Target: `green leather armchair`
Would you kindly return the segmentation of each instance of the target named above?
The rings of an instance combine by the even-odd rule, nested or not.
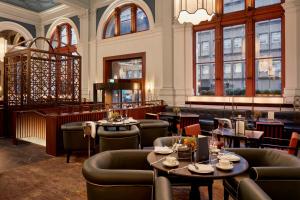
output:
[[[169,123],[165,121],[161,120],[145,119],[141,120],[139,120],[140,122],[139,126],[140,132],[140,140],[141,148],[148,147],[152,147],[153,145],[154,140],[159,137],[163,137],[168,136],[168,129]]]
[[[155,200],[172,200],[173,198],[172,194],[171,185],[169,181],[166,177],[160,176],[162,177],[157,177],[155,181]]]
[[[238,190],[238,199],[241,200],[271,200],[271,198],[255,183],[252,179],[246,178],[242,180],[241,179]]]
[[[140,200],[151,200],[152,198],[154,179],[154,173],[147,161],[147,156],[150,151],[136,150],[117,150],[113,151],[106,151],[95,155],[86,160],[83,165],[82,173],[86,180],[87,192],[88,200],[117,200],[121,199]]]
[[[276,199],[280,200],[285,199],[300,199],[300,189],[295,189],[294,192],[290,192],[293,188],[300,188],[300,160],[297,158],[279,150],[273,149],[242,148],[236,149],[226,149],[236,153],[244,157],[248,161],[249,165],[249,170],[245,173],[241,175],[223,180],[224,190],[224,199],[228,199],[230,194],[234,199],[238,199],[238,186],[243,178],[250,178],[254,180],[262,189],[264,191],[269,195],[271,199]]]

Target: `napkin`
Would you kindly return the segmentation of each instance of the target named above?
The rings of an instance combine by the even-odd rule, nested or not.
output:
[[[170,148],[166,146],[163,147],[159,146],[155,146],[154,148],[154,152],[166,152],[170,150]]]

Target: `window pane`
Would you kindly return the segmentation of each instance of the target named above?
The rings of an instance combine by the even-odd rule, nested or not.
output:
[[[58,46],[58,38],[57,33],[55,30],[54,35],[52,41],[52,46],[53,48],[57,48]]]
[[[224,0],[224,13],[228,13],[237,11],[244,10],[245,8],[245,0]]]
[[[61,47],[62,47],[66,46],[68,42],[67,33],[67,26],[65,25],[63,26],[61,26]]]
[[[224,70],[223,68],[224,76],[224,94],[231,96],[241,96],[245,95],[245,25],[238,25],[236,26],[224,27],[224,54],[223,58],[224,62]]]
[[[109,38],[114,36],[115,34],[115,18],[114,16],[112,17],[111,18],[107,25],[105,34],[105,38]]]
[[[122,9],[120,16],[120,24],[121,22],[120,33],[121,35],[124,34],[130,33],[131,31],[131,7],[126,7]]]
[[[148,19],[146,15],[142,9],[138,8],[137,11],[137,29],[138,33],[140,31],[148,30],[149,28],[149,23]]]
[[[116,61],[112,62],[112,74],[111,78],[116,79],[141,79],[142,77],[142,60],[140,59],[132,59],[130,60],[120,61]]]
[[[255,27],[256,35],[256,94],[280,95],[282,93],[281,82],[281,23],[281,19],[276,19],[274,20],[269,20],[256,23]]]
[[[196,95],[214,95],[215,93],[215,30],[210,30],[206,31],[196,32],[196,63],[197,61],[196,70]]]
[[[76,34],[75,33],[75,32],[74,28],[71,28],[71,36],[72,40],[71,41],[71,45],[76,45],[78,43]]]
[[[255,0],[255,6],[256,8],[259,7],[270,5],[274,4],[281,3],[281,0]]]

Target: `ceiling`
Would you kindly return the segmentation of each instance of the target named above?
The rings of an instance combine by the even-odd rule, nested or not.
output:
[[[55,0],[0,0],[0,2],[8,3],[9,4],[23,8],[31,11],[38,12],[42,12],[46,10],[50,9],[56,6],[60,5],[60,3]]]

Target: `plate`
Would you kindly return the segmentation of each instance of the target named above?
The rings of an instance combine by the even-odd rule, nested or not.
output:
[[[219,153],[220,151],[221,150],[217,148],[213,148],[209,150],[212,152],[210,153]]]
[[[195,164],[189,164],[188,167],[189,170],[193,172],[198,173],[206,174],[214,172],[214,168],[210,165],[202,164],[197,164],[195,165],[199,168],[197,170],[195,166],[193,165]]]
[[[240,161],[240,157],[236,155],[232,154],[226,154],[222,155],[218,155],[217,158],[220,159],[224,159],[228,160],[232,162],[236,162]]]
[[[155,147],[154,152],[158,154],[162,154],[165,155],[170,154],[174,151],[170,148],[168,147]]]
[[[173,163],[169,163],[169,162],[165,160],[165,161],[162,162],[163,165],[169,167],[175,167],[179,165],[179,161],[175,160],[177,161]]]
[[[234,168],[234,166],[232,164],[227,166],[226,167],[221,165],[218,163],[217,162],[216,166],[218,169],[225,170],[230,170]]]

